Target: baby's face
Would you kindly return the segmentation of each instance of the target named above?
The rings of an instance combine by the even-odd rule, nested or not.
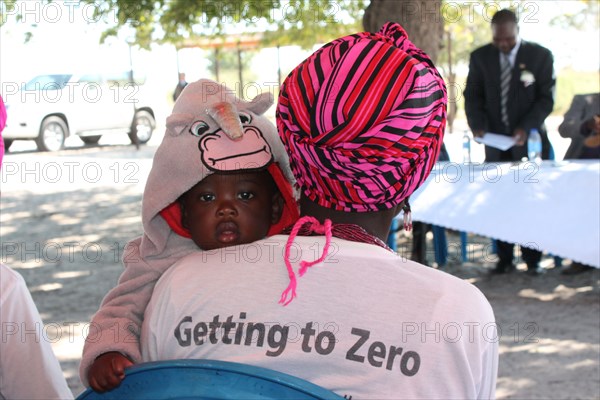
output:
[[[197,184],[182,196],[182,225],[190,231],[193,240],[202,250],[209,250],[236,245],[250,243],[265,237],[271,225],[279,219],[279,193],[270,175],[265,171],[260,172],[227,174],[217,173],[210,175]]]

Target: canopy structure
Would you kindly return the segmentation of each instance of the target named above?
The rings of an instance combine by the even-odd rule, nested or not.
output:
[[[177,49],[188,48],[201,48],[205,49],[210,48],[229,48],[250,49],[254,49],[258,47],[263,37],[262,33],[256,33],[252,34],[239,34],[214,37],[198,37],[183,39],[183,41],[177,45]]]
[[[252,33],[250,34],[237,34],[215,37],[197,37],[184,39],[177,46],[178,52],[180,49],[189,48],[214,49],[215,67],[215,80],[220,82],[219,75],[219,52],[223,49],[236,49],[238,57],[238,70],[239,88],[243,87],[244,83],[243,77],[242,54],[243,50],[254,50],[258,49],[263,38],[263,33]],[[278,79],[278,83],[281,84],[281,72],[279,52],[279,46],[277,46]],[[179,67],[179,59],[177,63]]]

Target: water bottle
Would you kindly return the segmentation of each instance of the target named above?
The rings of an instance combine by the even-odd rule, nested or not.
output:
[[[463,151],[463,163],[467,164],[471,162],[471,138],[469,134],[468,130],[464,130],[463,137],[462,147]]]
[[[528,157],[529,161],[539,164],[541,163],[542,144],[542,140],[539,131],[536,129],[531,129],[529,133],[527,144],[528,152]]]

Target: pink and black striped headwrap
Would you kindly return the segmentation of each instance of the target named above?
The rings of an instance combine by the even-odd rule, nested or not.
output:
[[[282,85],[277,108],[277,122],[279,133],[289,154],[292,170],[304,195],[317,204],[335,210],[361,212],[389,209],[399,204],[425,180],[437,158],[442,142],[446,119],[446,90],[443,80],[427,55],[411,43],[402,27],[394,23],[386,23],[377,34],[364,32],[337,39],[323,46],[293,70]]]

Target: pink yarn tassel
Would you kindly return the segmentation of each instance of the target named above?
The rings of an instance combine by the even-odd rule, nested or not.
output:
[[[413,226],[412,223],[412,217],[410,209],[409,211],[404,211],[403,222],[405,231],[411,231]]]
[[[296,280],[295,274],[294,276],[290,276],[290,282],[287,288],[284,290],[278,303],[287,306],[296,296],[297,278]],[[289,300],[288,298],[289,295]]]
[[[323,261],[327,256],[331,241],[332,233],[332,223],[328,218],[322,226],[318,220],[310,216],[305,216],[298,219],[290,233],[285,249],[284,260],[290,280],[288,287],[284,290],[278,304],[288,305],[296,296],[297,279],[290,261],[290,250],[299,230],[306,224],[310,224],[309,230],[314,233],[325,234],[326,242],[321,257],[314,261],[301,261],[300,266],[299,275],[302,277],[309,267]]]

